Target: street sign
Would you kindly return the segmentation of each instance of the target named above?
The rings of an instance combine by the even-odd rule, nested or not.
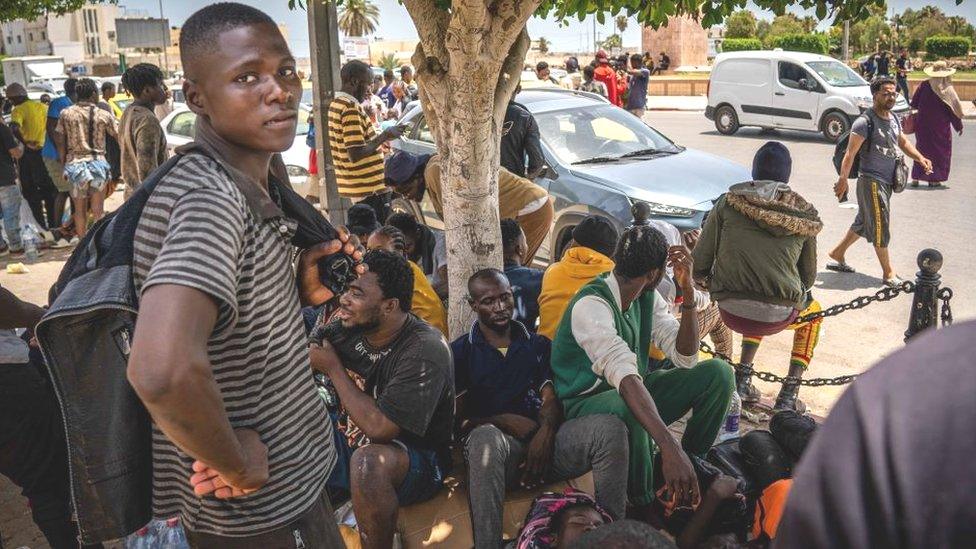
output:
[[[368,38],[363,37],[345,37],[343,43],[343,53],[346,59],[347,60],[358,59],[368,61],[370,57],[370,51]]]

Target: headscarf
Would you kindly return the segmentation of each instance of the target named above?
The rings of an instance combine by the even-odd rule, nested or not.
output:
[[[944,77],[929,77],[928,80],[933,91],[951,110],[956,117],[962,119],[963,115],[962,105],[958,95],[951,83],[951,77],[948,76]]]

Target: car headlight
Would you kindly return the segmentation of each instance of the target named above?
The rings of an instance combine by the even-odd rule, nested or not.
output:
[[[289,177],[306,177],[310,174],[307,169],[303,167],[295,165],[286,165],[286,170]]]
[[[859,97],[854,99],[857,106],[862,109],[870,109],[873,105],[873,99],[869,97]]]
[[[648,206],[652,215],[674,217],[685,217],[683,218],[693,217],[697,212],[693,209],[674,206],[653,202],[637,200],[632,199],[631,202],[635,204],[638,202],[642,202]]]

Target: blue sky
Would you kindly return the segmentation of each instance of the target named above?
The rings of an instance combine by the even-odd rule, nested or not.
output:
[[[533,39],[543,36],[551,41],[553,51],[579,50],[592,43],[593,18],[582,22],[574,21],[564,27],[555,22],[532,18],[527,26]],[[300,9],[289,10],[287,0],[238,0],[266,11],[277,21],[288,26],[291,46],[297,56],[308,56],[309,48],[306,12]],[[374,0],[380,8],[381,14],[377,36],[386,39],[398,39],[417,38],[412,22],[405,10],[396,0]],[[976,0],[966,0],[958,7],[953,0],[932,0],[925,2],[917,0],[888,0],[889,10],[900,12],[910,6],[915,8],[927,4],[937,5],[950,15],[963,15],[976,25]],[[179,25],[203,3],[190,0],[165,0],[163,4],[164,14],[173,25]],[[129,9],[144,11],[153,16],[159,16],[159,0],[120,0],[121,5]],[[634,47],[640,45],[640,30],[633,22],[623,36],[624,47]],[[597,27],[598,36],[603,37],[614,32],[612,22],[609,18],[607,24]],[[772,18],[773,14],[753,8],[759,17]]]

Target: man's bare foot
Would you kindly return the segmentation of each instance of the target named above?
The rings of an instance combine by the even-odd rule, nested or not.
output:
[[[842,254],[838,257],[836,254],[836,251],[832,251],[828,253],[828,258],[838,263],[847,263],[845,262],[845,258]]]

